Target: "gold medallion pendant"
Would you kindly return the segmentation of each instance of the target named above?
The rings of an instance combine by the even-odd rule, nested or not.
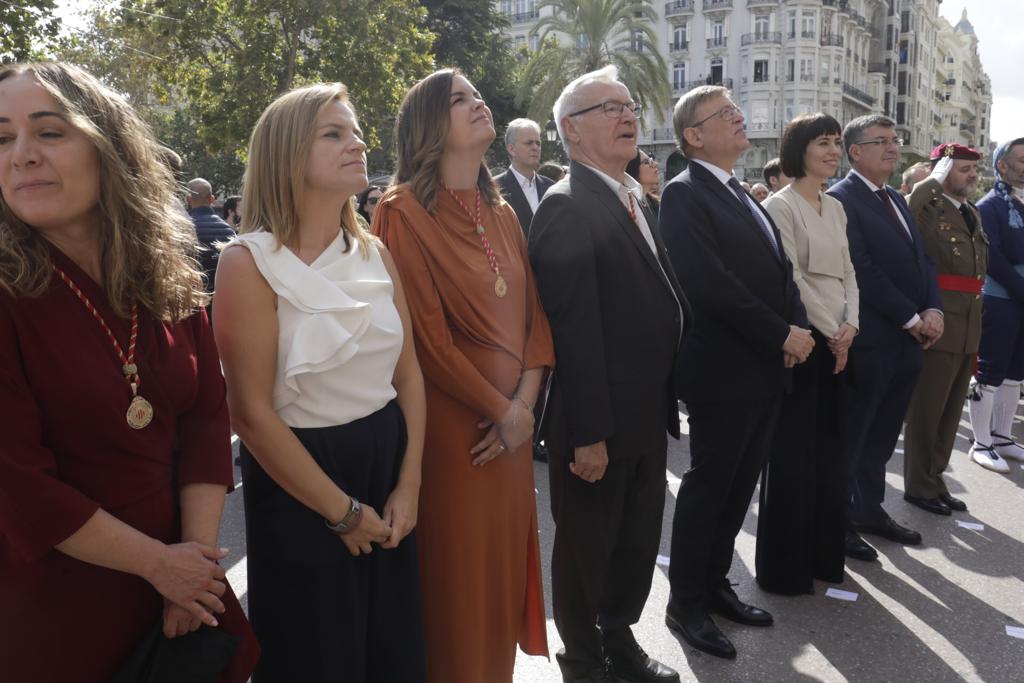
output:
[[[506,280],[500,275],[498,275],[495,282],[494,289],[496,295],[500,298],[504,298],[507,294],[508,288]]]
[[[127,423],[132,429],[139,430],[144,428],[151,422],[154,412],[152,405],[143,397],[136,395],[132,400],[128,408],[126,416]]]

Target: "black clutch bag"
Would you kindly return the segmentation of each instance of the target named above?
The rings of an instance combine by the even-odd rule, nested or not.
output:
[[[240,639],[223,631],[203,625],[195,632],[169,639],[162,634],[162,621],[158,621],[134,649],[110,683],[216,683],[220,674],[225,670],[239,644]]]

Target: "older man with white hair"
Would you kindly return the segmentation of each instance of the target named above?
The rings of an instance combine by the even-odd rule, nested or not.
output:
[[[667,435],[679,436],[678,410],[673,388],[673,373],[679,344],[691,317],[640,184],[624,172],[636,152],[638,107],[612,65],[570,82],[556,102],[553,114],[571,163],[569,176],[547,191],[531,224],[529,251],[541,299],[551,324],[557,357],[544,427],[549,456],[552,508],[556,524],[552,565],[554,619],[565,647],[557,656],[565,682],[616,681],[661,683],[680,680],[676,672],[649,657],[637,643],[630,629],[639,619],[650,590],[659,545],[664,503]]]
[[[495,176],[494,181],[498,184],[505,199],[514,209],[524,234],[528,235],[533,216],[546,191],[554,184],[552,180],[538,174],[537,170],[541,163],[541,151],[542,147],[540,126],[530,119],[518,118],[508,124],[505,135],[506,149],[509,155],[510,167],[506,172]]]

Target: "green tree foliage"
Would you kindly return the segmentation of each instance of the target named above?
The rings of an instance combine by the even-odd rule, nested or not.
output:
[[[451,66],[460,68],[481,94],[492,112],[498,134],[491,150],[492,162],[503,163],[507,161],[503,139],[504,130],[508,122],[526,114],[524,103],[516,101],[516,85],[521,65],[521,58],[515,54],[505,31],[508,27],[508,20],[490,0],[421,0],[422,5],[428,9],[428,27],[437,37],[434,46],[435,60],[439,68]]]
[[[0,63],[33,59],[39,56],[38,50],[56,41],[61,25],[60,19],[55,16],[56,0],[0,0]]]
[[[169,144],[178,144],[188,172],[195,173],[201,164],[230,175],[232,167],[240,170],[249,136],[261,112],[276,96],[292,88],[313,82],[340,81],[347,85],[369,145],[371,169],[389,167],[391,131],[395,111],[407,87],[433,69],[431,32],[423,28],[426,12],[416,4],[401,0],[216,0],[199,3],[188,0],[124,0],[118,7],[97,13],[91,34],[106,36],[86,46],[72,45],[66,55],[84,64],[134,100]],[[221,181],[234,189],[239,183],[226,177]]]
[[[530,99],[529,114],[538,121],[547,121],[551,116],[552,107],[559,94],[568,82],[583,74],[610,64],[618,66],[620,79],[628,86],[633,97],[647,110],[653,110],[661,123],[672,99],[668,79],[668,67],[658,48],[658,38],[654,28],[657,18],[652,0],[542,0],[538,5],[541,15],[549,8],[553,13],[542,17],[533,31],[540,36],[541,48],[533,54],[522,75],[517,94],[517,101],[524,102]]]

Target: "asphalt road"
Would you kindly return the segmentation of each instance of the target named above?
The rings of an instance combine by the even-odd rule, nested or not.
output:
[[[923,533],[924,544],[911,548],[867,536],[880,553],[880,563],[850,562],[841,589],[858,594],[853,603],[824,596],[829,584],[817,583],[815,595],[782,597],[760,592],[753,580],[757,503],[757,492],[740,535],[730,577],[740,598],[774,613],[776,625],[763,630],[717,620],[740,652],[736,661],[723,661],[694,650],[678,639],[664,626],[664,610],[669,594],[667,566],[656,566],[651,598],[634,634],[650,655],[678,669],[684,681],[957,681],[1024,682],[1024,639],[1008,636],[1007,627],[1024,627],[1024,467],[1017,462],[1008,476],[981,469],[967,458],[969,427],[965,411],[947,478],[950,491],[968,504],[969,512],[941,518],[911,506],[902,500],[902,440],[889,464],[885,507],[896,520]],[[546,465],[535,464],[551,660],[518,654],[515,683],[555,683],[562,680],[552,655],[562,646],[550,615],[550,558],[554,527],[550,514]],[[222,525],[222,545],[231,548],[229,579],[245,605],[244,524],[240,491],[229,498]],[[677,481],[689,464],[688,441],[685,435],[680,442],[670,441],[661,553],[668,559]],[[959,527],[958,521],[985,525],[981,530]],[[1024,427],[1017,418],[1016,433],[1024,439]]]

